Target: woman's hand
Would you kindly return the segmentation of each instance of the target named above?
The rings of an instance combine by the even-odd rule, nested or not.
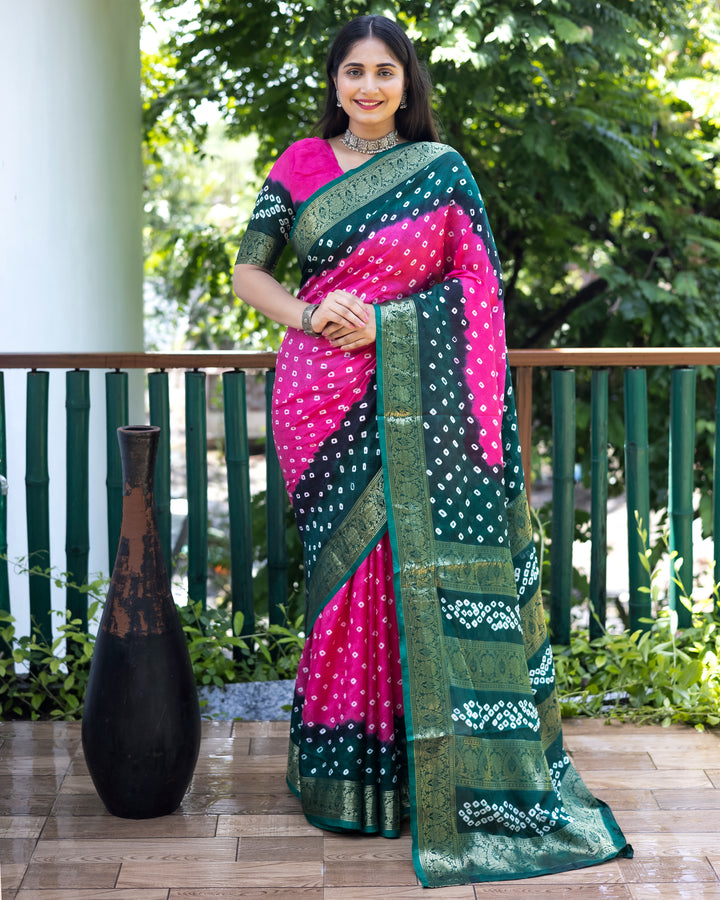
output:
[[[339,326],[330,326],[323,332],[323,336],[334,346],[347,350],[356,350],[375,343],[376,333],[376,324],[374,314],[371,309],[371,315],[366,325],[360,328],[349,329]]]
[[[314,307],[311,322],[314,332],[322,334],[335,346],[347,349],[356,349],[375,342],[375,320],[373,310],[355,295],[343,290],[336,290],[329,293],[322,301]],[[249,264],[237,264],[234,269],[233,286],[237,296],[276,322],[298,329],[302,328],[302,316],[307,310],[307,302],[294,296],[275,280],[271,273],[255,265]]]
[[[345,349],[358,349],[374,343],[376,330],[374,312],[371,308],[356,296],[344,290],[336,290],[327,295],[318,306],[312,317],[312,327],[317,332],[322,332],[323,336],[335,346]]]

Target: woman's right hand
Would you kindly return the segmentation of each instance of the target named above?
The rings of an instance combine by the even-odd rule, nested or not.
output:
[[[360,329],[367,325],[372,311],[359,297],[344,290],[335,290],[328,294],[318,305],[312,317],[312,327],[315,332],[322,333],[331,340],[333,334],[350,329]]]

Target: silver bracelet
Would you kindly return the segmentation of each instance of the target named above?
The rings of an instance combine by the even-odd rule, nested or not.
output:
[[[315,304],[308,304],[302,313],[301,322],[303,332],[310,336],[320,336],[321,332],[314,331],[312,325],[312,317],[317,307]]]

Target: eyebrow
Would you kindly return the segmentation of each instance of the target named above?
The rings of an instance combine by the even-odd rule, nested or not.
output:
[[[375,68],[384,68],[388,67],[397,68],[399,64],[388,60],[388,62],[378,63]],[[364,67],[365,64],[358,62],[349,62],[341,64],[343,68],[354,67]]]

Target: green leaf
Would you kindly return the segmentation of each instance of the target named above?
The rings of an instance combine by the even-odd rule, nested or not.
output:
[[[681,675],[678,681],[679,686],[684,689],[697,682],[701,681],[703,673],[703,665],[700,660],[696,659],[691,661],[683,667]]]
[[[563,43],[574,44],[591,41],[593,36],[591,28],[578,26],[574,22],[567,18],[553,14],[548,14],[548,19],[551,23],[557,35]]]

